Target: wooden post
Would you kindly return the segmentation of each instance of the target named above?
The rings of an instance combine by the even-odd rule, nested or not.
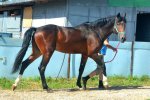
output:
[[[130,71],[130,76],[132,79],[133,75],[133,69],[134,57],[134,41],[132,41],[131,50],[131,58]]]
[[[67,74],[67,78],[70,79],[70,53],[68,56],[68,65]]]

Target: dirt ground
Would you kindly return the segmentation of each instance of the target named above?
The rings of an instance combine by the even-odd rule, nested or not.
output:
[[[121,86],[123,87],[111,87],[107,90],[99,90],[95,88],[89,88],[85,91],[76,89],[67,89],[55,90],[51,93],[47,93],[46,91],[40,90],[17,90],[13,92],[14,91],[6,90],[0,90],[0,100],[150,100],[150,86],[148,87],[140,87],[136,86],[134,87],[125,87]]]

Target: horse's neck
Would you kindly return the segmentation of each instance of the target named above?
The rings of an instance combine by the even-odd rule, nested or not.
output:
[[[100,29],[103,31],[100,33],[100,35],[103,41],[107,39],[113,32],[115,19],[112,20],[112,21]]]

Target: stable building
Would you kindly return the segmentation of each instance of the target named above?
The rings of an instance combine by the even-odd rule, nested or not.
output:
[[[117,15],[118,11],[122,14],[126,14],[127,21],[126,30],[126,34],[127,42],[119,46],[119,51],[114,61],[108,64],[107,65],[108,75],[125,75],[123,76],[134,75],[138,76],[145,75],[150,75],[148,66],[150,65],[150,43],[149,45],[150,39],[150,1],[146,0],[0,0],[0,34],[4,37],[10,37],[13,39],[7,38],[7,48],[13,46],[19,48],[21,45],[21,38],[23,38],[24,33],[28,28],[33,27],[37,27],[48,24],[55,24],[61,26],[72,27],[88,21],[90,22],[102,18],[108,18],[106,17]],[[80,62],[80,55],[72,55],[71,60],[71,76],[78,76],[78,70]],[[91,60],[89,60],[86,65],[85,74],[89,73],[89,71],[96,69],[96,64]],[[115,47],[118,41],[118,35],[110,35],[110,43]],[[108,50],[108,54],[106,55],[105,60],[108,60],[112,58],[114,53],[110,50]],[[9,55],[4,55],[0,53],[0,55],[4,58],[2,62],[5,62],[5,58],[9,58],[14,59],[15,55],[7,57]],[[57,66],[60,66],[61,64],[57,65],[58,62],[52,60],[50,64]],[[55,71],[50,75],[55,77],[59,67],[56,67]],[[0,46],[6,45],[2,39]],[[66,72],[63,71],[62,76],[66,76]],[[14,62],[8,62],[10,67]],[[30,67],[26,75],[28,76],[30,72]],[[9,66],[4,64],[6,63],[2,63],[1,67],[2,66]],[[60,53],[56,53],[57,57],[61,55]],[[38,66],[35,62],[32,66]],[[93,65],[95,67],[89,67]],[[66,71],[67,67],[64,67]],[[63,58],[59,60],[62,61]],[[14,49],[17,51],[18,49]],[[65,65],[67,66],[67,62]],[[31,69],[35,69],[33,67]],[[52,70],[51,68],[48,70]],[[29,54],[31,53],[26,53]]]
[[[34,0],[1,0],[0,3],[0,31],[6,33],[10,33],[14,34],[11,36],[19,38],[23,36],[24,32],[30,27],[37,27],[48,24],[54,24],[62,26],[75,26],[87,21],[91,22],[97,19],[104,18],[110,16],[116,15],[119,12],[123,13],[121,14],[127,13],[127,26],[126,31],[127,41],[150,41],[149,39],[150,35],[148,33],[150,32],[148,28],[149,24],[148,17],[149,19],[150,5],[150,1],[144,0],[141,1],[137,0],[84,0]],[[112,35],[110,40],[118,40],[117,36],[113,35]]]

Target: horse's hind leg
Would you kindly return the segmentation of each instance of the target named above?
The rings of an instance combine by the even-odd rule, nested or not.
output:
[[[22,77],[23,73],[28,66],[28,65],[32,63],[32,61],[33,61],[39,56],[33,56],[33,54],[28,57],[30,58],[28,58],[24,61],[22,62],[21,69],[18,76],[15,81],[15,82],[12,87],[13,92],[17,87],[17,86],[19,83]]]
[[[81,82],[81,78],[85,67],[85,65],[87,61],[88,56],[82,55],[81,60],[80,66],[79,69],[79,73],[76,85],[80,88],[82,88]]]
[[[48,63],[53,53],[56,48],[56,41],[57,37],[56,39],[56,34],[52,32],[53,33],[49,33],[49,34],[42,31],[40,31],[36,34],[35,35],[35,41],[40,51],[43,56],[40,66],[38,68],[39,70],[42,83],[43,89],[50,90],[48,87],[47,82],[46,84],[45,74],[45,70]]]
[[[35,44],[33,44],[34,40],[32,43],[33,47],[32,45],[32,53],[27,59],[22,62],[20,71],[18,76],[15,81],[15,82],[12,86],[12,90],[14,91],[17,87],[17,86],[19,83],[25,70],[28,66],[30,64],[41,55],[40,51],[39,50]]]
[[[43,58],[41,63],[38,69],[39,69],[40,75],[42,82],[43,89],[45,89],[49,91],[50,90],[52,89],[49,89],[47,83],[46,84],[45,74],[45,70],[48,63],[54,51],[55,50],[50,50],[52,51],[49,51],[43,55]]]

